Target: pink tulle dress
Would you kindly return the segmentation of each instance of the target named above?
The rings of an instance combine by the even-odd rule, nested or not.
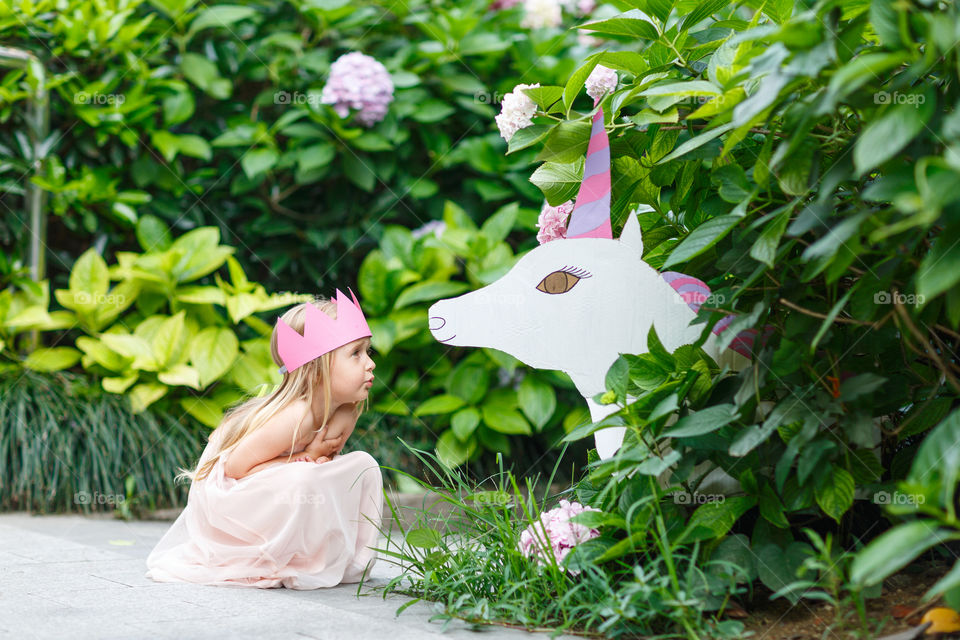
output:
[[[365,571],[374,566],[382,514],[382,473],[376,460],[366,452],[354,451],[325,463],[295,462],[276,464],[238,480],[224,475],[224,463],[229,454],[220,458],[208,477],[191,485],[186,507],[148,556],[146,577],[159,582],[187,582],[218,586],[279,587],[306,590],[359,582]],[[216,431],[201,456],[201,463],[213,456]]]

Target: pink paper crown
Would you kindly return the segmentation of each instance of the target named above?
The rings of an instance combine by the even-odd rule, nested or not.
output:
[[[304,330],[303,336],[278,317],[277,324],[278,337],[277,341],[278,351],[284,366],[279,369],[281,373],[292,372],[304,364],[355,340],[372,335],[356,297],[350,289],[352,302],[338,288],[336,292],[337,316],[335,320],[312,304],[306,302]]]

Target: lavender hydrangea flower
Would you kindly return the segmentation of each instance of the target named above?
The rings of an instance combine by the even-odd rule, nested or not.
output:
[[[321,103],[333,105],[334,110],[343,118],[347,117],[352,109],[357,111],[357,120],[367,128],[383,120],[393,99],[394,85],[385,67],[375,59],[360,52],[352,52],[339,57],[331,66],[329,79],[323,90],[321,98]]]
[[[503,97],[501,114],[497,115],[495,119],[502,137],[508,142],[518,130],[532,125],[532,119],[538,108],[531,98],[524,93],[522,89],[540,87],[539,82],[531,85],[521,84],[515,86],[514,90]]]
[[[615,91],[618,83],[618,77],[615,71],[602,65],[597,65],[590,74],[585,83],[586,91],[588,95],[596,101],[606,93]]]

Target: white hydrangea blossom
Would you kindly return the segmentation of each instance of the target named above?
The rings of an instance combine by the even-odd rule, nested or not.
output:
[[[538,28],[557,27],[561,24],[562,20],[561,4],[559,0],[524,0],[524,16],[521,22],[521,26],[534,29]]]
[[[512,92],[504,96],[501,104],[502,111],[495,119],[501,135],[508,142],[518,130],[532,125],[532,119],[537,110],[537,106],[532,99],[523,93],[522,89],[540,87],[539,82],[531,85],[523,84],[517,85]]]
[[[597,65],[590,74],[585,83],[586,91],[588,95],[596,101],[606,93],[612,93],[616,89],[618,82],[618,77],[615,71],[602,65]]]

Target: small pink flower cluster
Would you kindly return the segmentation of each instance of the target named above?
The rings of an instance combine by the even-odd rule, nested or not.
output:
[[[537,104],[521,90],[541,87],[539,83],[533,84],[517,84],[512,91],[504,96],[501,103],[502,109],[500,114],[494,118],[502,136],[508,143],[517,130],[528,127],[533,124],[532,120],[537,110]]]
[[[540,245],[553,240],[566,238],[567,221],[569,216],[573,210],[574,204],[572,200],[554,207],[545,202],[539,215],[537,226],[538,228],[537,239]]]
[[[322,92],[321,103],[331,104],[340,117],[344,118],[348,116],[351,108],[358,111],[357,120],[365,126],[370,127],[384,119],[389,105],[393,100],[394,85],[385,67],[375,59],[359,52],[351,52],[340,57],[331,66],[329,80]]]
[[[528,526],[521,534],[518,546],[520,551],[527,557],[535,558],[542,563],[545,555],[543,549],[545,539],[549,541],[553,556],[559,565],[576,545],[599,535],[599,531],[580,524],[569,522],[575,515],[588,511],[601,511],[591,507],[586,507],[577,502],[561,500],[558,507],[541,514],[539,522]],[[571,574],[578,574],[579,570],[571,570]]]

